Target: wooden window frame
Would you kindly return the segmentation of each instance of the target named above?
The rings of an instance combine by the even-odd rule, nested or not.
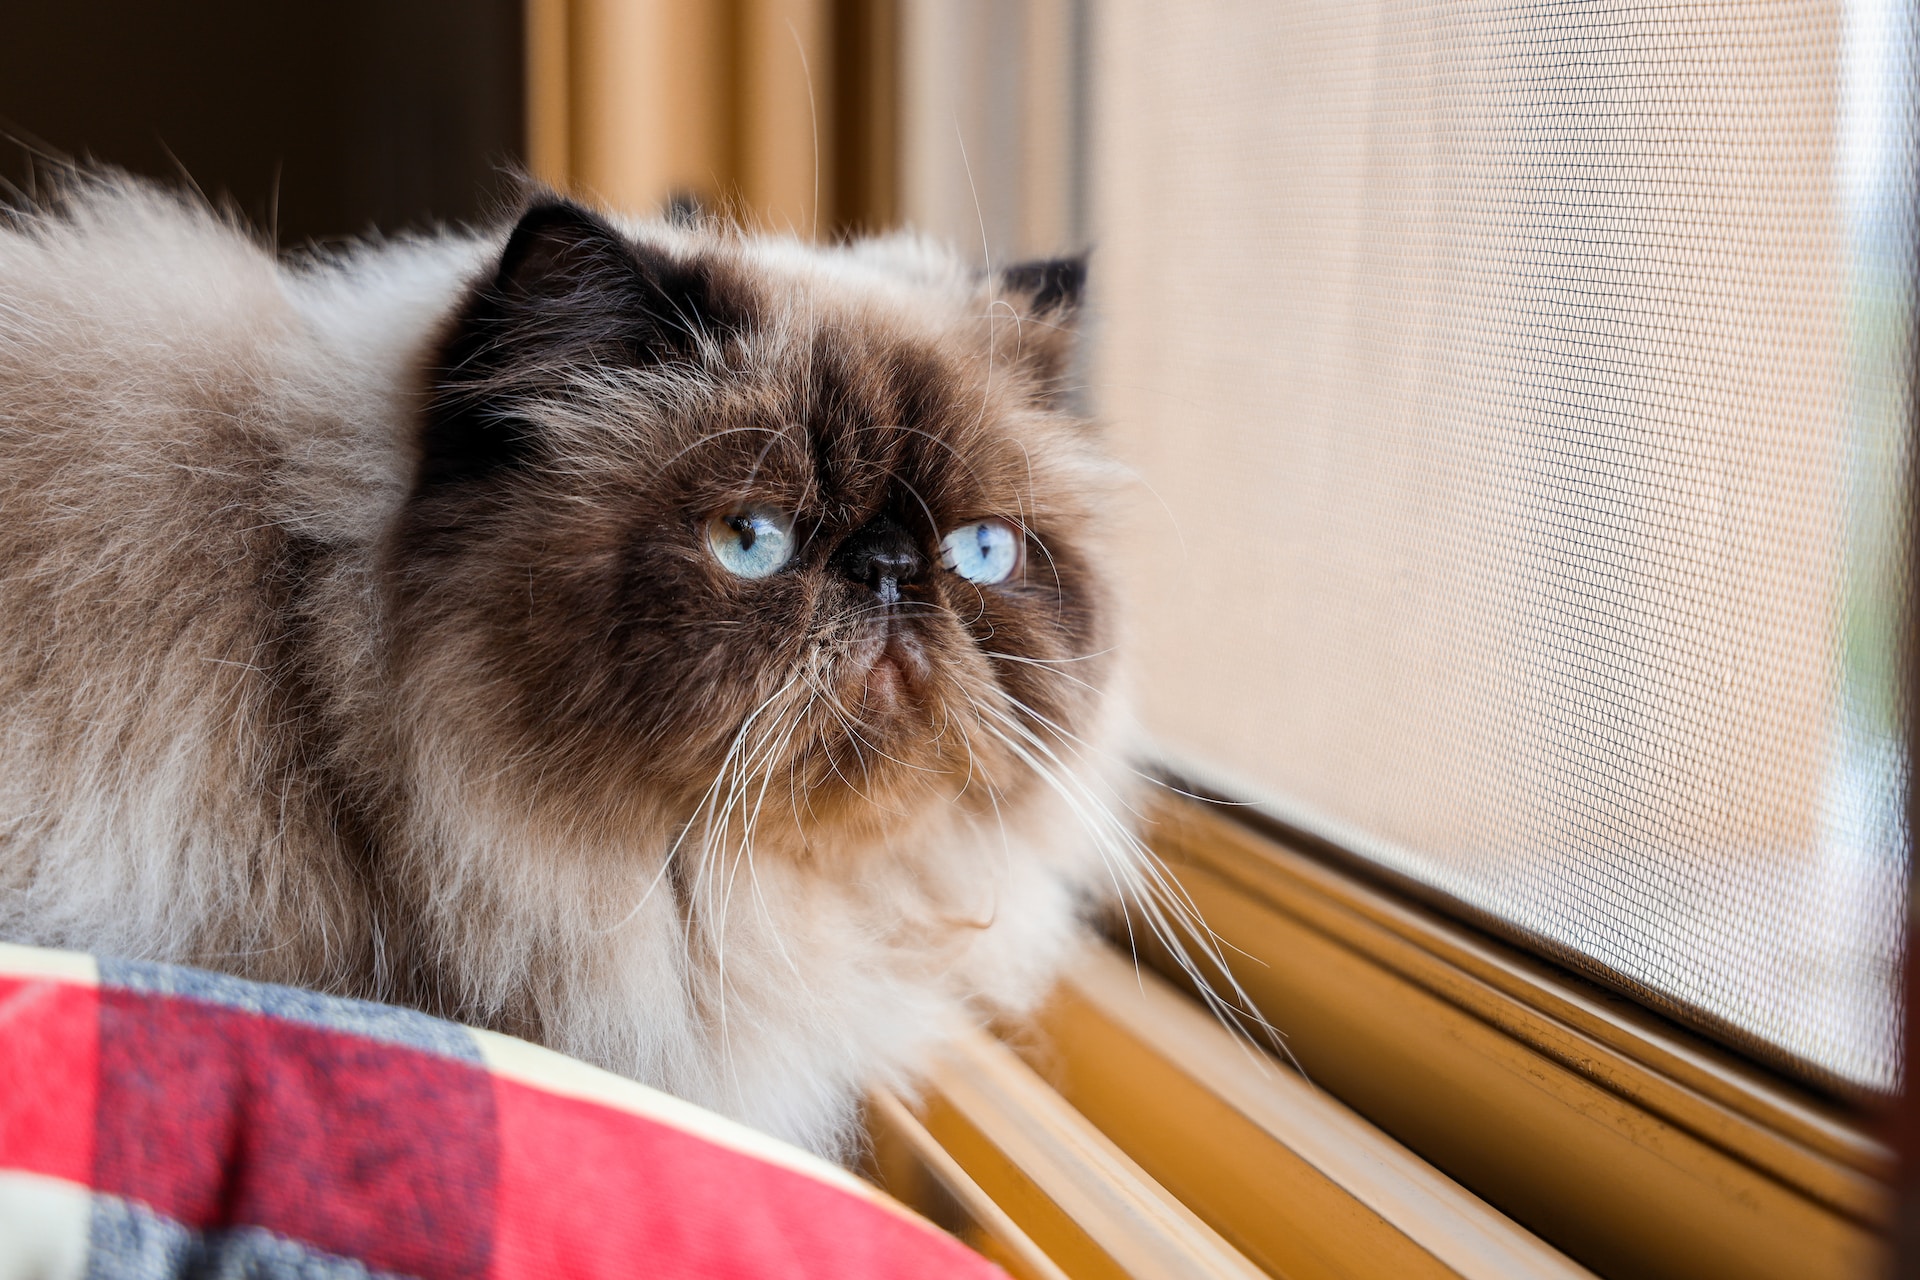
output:
[[[1883,1268],[1892,1158],[1859,1115],[1755,1066],[1619,996],[1260,831],[1218,807],[1167,796],[1149,811],[1148,839],[1219,938],[1238,982],[1287,1038],[1312,1083],[1236,1038],[1158,972],[1180,976],[1166,956],[1147,955],[1144,973],[1116,953],[1092,955],[1069,975],[1033,1030],[1008,1036],[1073,1117],[1115,1144],[1160,1193],[1189,1208],[1247,1260],[1271,1275],[1520,1277],[1592,1274],[1663,1277],[1862,1277]],[[954,1134],[951,1065],[934,1072],[919,1123],[1046,1253],[1049,1236],[1000,1167],[979,1161],[979,1144],[1061,1121],[1011,1104]],[[961,1060],[987,1052],[975,1041],[961,1041]]]

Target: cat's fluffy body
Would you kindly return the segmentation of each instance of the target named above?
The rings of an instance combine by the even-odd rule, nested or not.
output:
[[[1113,695],[1105,592],[1087,554],[1108,480],[1095,439],[1057,398],[1067,301],[1048,272],[993,282],[911,237],[827,250],[710,227],[624,225],[633,278],[578,210],[525,217],[517,230],[404,240],[289,264],[195,202],[110,177],[82,181],[56,206],[0,225],[0,938],[187,963],[416,1006],[527,1035],[824,1151],[843,1141],[861,1085],[902,1082],[952,1018],[1021,1009],[1035,999],[1073,941],[1087,895],[1108,879],[1087,814],[1112,794]],[[1002,514],[1032,535],[1026,581],[998,595],[922,566],[908,614],[877,607],[828,559],[885,509],[912,525],[930,558],[942,521]],[[795,570],[757,584],[729,579],[700,540],[701,514],[726,509],[731,493],[804,511]],[[643,342],[618,332],[625,307],[656,327]]]

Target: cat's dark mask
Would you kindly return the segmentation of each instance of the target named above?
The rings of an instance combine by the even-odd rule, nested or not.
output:
[[[1098,457],[1084,424],[1063,410],[1062,382],[1085,271],[1080,259],[1031,264],[980,279],[906,242],[828,250],[760,242],[723,229],[652,227],[632,239],[572,203],[551,200],[528,209],[449,327],[431,376],[415,487],[389,558],[397,658],[436,734],[489,759],[533,796],[610,814],[636,794],[692,816],[746,789],[804,845],[887,829],[893,816],[935,799],[986,809],[1013,796],[1096,715],[1105,671],[1104,595],[1089,542],[1101,508]]]

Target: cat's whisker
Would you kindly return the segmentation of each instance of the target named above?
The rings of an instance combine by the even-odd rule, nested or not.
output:
[[[1187,798],[1212,800],[1208,797],[1199,796],[1178,786],[1164,778],[1142,769],[1123,756],[1108,751],[1072,732],[1016,697],[1003,691],[1002,695],[1014,708],[1064,739],[1075,744],[1077,748],[1089,751],[1102,760],[1126,772],[1139,781]],[[1141,814],[1123,799],[1120,803],[1136,818],[1144,818]],[[1054,674],[1072,678],[1065,673],[1055,671]],[[1099,692],[1094,686],[1086,685],[1092,692]],[[1009,658],[1013,655],[989,655]],[[1028,660],[1036,663],[1042,660]]]
[[[874,615],[901,615],[917,612],[950,612],[947,607],[936,602],[903,597],[894,603],[865,605],[842,616],[845,622],[854,623]]]
[[[860,719],[842,706],[837,697],[825,689],[816,689],[851,741],[854,753],[862,765],[862,772],[872,786],[872,775],[866,775],[866,762],[857,749],[864,746],[877,757],[905,773],[925,773],[938,776],[948,771],[935,764],[921,764],[900,758],[884,750],[860,733]]]
[[[872,802],[869,794],[872,784],[872,776],[861,748],[866,745],[854,719],[838,705],[838,700],[828,695],[826,704],[845,734],[848,746],[860,771],[865,788],[858,786],[840,769],[837,754],[828,747],[827,756],[829,765],[851,791],[865,800]]]
[[[1071,744],[1074,750],[1089,752],[1104,762],[1144,780],[1152,779],[1128,761],[1085,740],[1015,696],[1002,690],[1001,697],[1017,712],[1059,736],[1065,744]],[[1021,725],[1003,712],[989,708],[981,709],[1002,719],[1057,763],[1064,764],[1047,744],[1027,726]],[[1117,798],[1122,807],[1137,820],[1143,816],[1122,798]]]
[[[750,834],[743,841],[749,876],[749,883],[768,933],[779,955],[796,978],[805,978],[799,967],[790,954],[778,922],[771,910],[761,889]],[[782,740],[780,753],[784,754],[788,742],[801,725],[814,702],[811,696],[808,702],[792,720],[786,738]],[[764,801],[766,788],[773,774],[769,770],[764,777],[753,816],[749,824],[749,833],[757,824],[761,805]]]
[[[985,595],[976,589],[976,597],[981,607],[972,618],[964,618],[948,604],[933,600],[914,600],[904,599],[894,605],[884,606],[868,606],[849,615],[850,619],[862,618],[873,612],[883,612],[890,609],[906,612],[910,610],[934,614],[944,614],[953,620],[964,630],[969,630],[985,612]],[[977,639],[984,641],[993,637],[995,631],[990,627],[986,637]]]
[[[686,835],[695,823],[699,812],[704,812],[702,856],[696,861],[690,894],[696,901],[702,896],[711,877],[716,831],[724,831],[735,802],[728,781],[730,775],[737,773],[749,734],[757,720],[793,687],[799,677],[794,677],[759,703],[743,720],[730,742],[712,784],[708,788],[694,819],[690,819],[668,851],[662,867],[662,874],[670,867]],[[721,1004],[724,1009],[725,977],[722,957],[724,942],[723,935],[716,938],[716,970],[720,986]],[[716,810],[724,786],[729,789],[725,804]],[[645,903],[643,898],[634,913]]]
[[[861,760],[864,775],[864,761],[859,753],[860,736],[851,718],[839,705],[838,700],[828,691],[818,685],[816,678],[809,674],[808,678],[825,707],[840,725],[854,751],[856,760]],[[832,771],[850,791],[865,798],[862,793],[840,768],[836,754],[828,747],[825,752],[828,765]]]
[[[1000,791],[983,772],[981,776],[990,806],[993,812],[996,828],[999,833],[1003,868],[1011,866],[1014,858],[1011,839],[1007,831],[1005,814],[1002,809]],[[962,727],[961,731],[967,747],[969,767],[969,782],[973,775],[973,748],[971,736]]]
[[[1032,665],[1050,667],[1072,663],[1091,661],[1111,655],[1115,649],[1108,647],[1090,653],[1059,658],[1038,658],[1008,654],[1003,652],[983,650],[984,657],[1003,658]]]
[[[772,774],[762,763],[786,754],[786,746],[803,722],[806,707],[796,715],[780,718],[748,750],[732,755],[734,780],[718,827],[723,840],[734,825],[734,815],[757,773],[761,781],[752,809],[741,822],[739,838],[716,859],[709,856],[704,862],[723,862],[728,866],[723,884],[717,872],[709,877],[721,896],[718,906],[710,915],[722,1057],[738,1088],[737,1065],[732,1055],[726,996],[730,981],[725,962],[725,938],[734,888],[743,861],[747,868],[750,887],[767,922],[769,937],[796,977],[801,976],[768,909],[758,881],[757,868],[753,860],[753,836]],[[763,704],[761,710],[786,693],[805,672],[805,668]]]
[[[1121,877],[1123,864],[1115,862],[1104,839],[1104,832],[1100,824],[1089,820],[1080,801],[1054,773],[1050,766],[985,717],[994,712],[981,701],[966,695],[982,718],[978,722],[981,728],[1005,747],[1038,778],[1056,792],[1092,838],[1116,893],[1124,904],[1127,893]],[[1009,719],[1008,723],[1021,728]]]
[[[837,697],[816,683],[812,685],[815,692],[835,715],[844,730],[852,741],[859,746],[864,746],[876,756],[903,770],[923,772],[933,772],[937,771],[894,756],[880,749],[877,744],[868,741],[860,734],[858,717],[842,708]]]
[[[972,738],[961,719],[953,714],[947,704],[942,700],[943,725],[949,725],[961,736],[966,762],[967,772],[960,791],[952,798],[952,802],[957,804],[972,786],[977,776],[985,789],[998,821],[1000,817],[998,793],[992,782],[978,766],[977,757]],[[1007,841],[1003,819],[1001,829],[1003,844]]]
[[[1093,839],[1114,882],[1132,938],[1130,903],[1139,909],[1156,941],[1183,972],[1218,1019],[1239,1037],[1246,1038],[1245,1022],[1251,1022],[1274,1049],[1291,1057],[1281,1034],[1262,1017],[1228,965],[1222,947],[1232,948],[1206,925],[1190,896],[1166,871],[1156,855],[1065,764],[1049,745],[1010,715],[974,699],[983,727],[995,736],[1064,801]],[[1187,945],[1189,941],[1199,949],[1200,957],[1226,982],[1230,997],[1221,995]],[[1010,735],[994,723],[995,719],[1014,732]],[[1132,943],[1137,965],[1138,953],[1136,942]]]
[[[722,771],[732,773],[725,803],[719,814],[717,828],[710,825],[703,843],[703,855],[697,875],[697,883],[707,886],[706,894],[721,893],[718,907],[710,906],[704,914],[714,959],[713,970],[721,1059],[738,1088],[737,1065],[732,1054],[727,999],[730,978],[726,966],[726,907],[730,898],[731,874],[723,887],[715,865],[726,859],[726,832],[731,827],[742,789],[749,754],[731,749]],[[763,703],[736,739],[736,748],[744,739],[744,731],[759,714],[791,686],[790,682]],[[713,847],[716,836],[722,842],[718,851]]]
[[[1028,658],[998,651],[982,650],[982,654],[989,659],[1033,668],[1040,673],[1056,677],[1098,696],[1103,692],[1100,687],[1070,672],[1062,670],[1045,660]]]
[[[594,930],[597,935],[604,936],[617,932],[632,922],[643,910],[660,884],[665,880],[673,866],[673,853],[678,841],[660,861],[660,865],[633,906],[618,920],[603,929]]]

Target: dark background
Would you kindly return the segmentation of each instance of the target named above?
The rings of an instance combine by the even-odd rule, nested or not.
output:
[[[333,0],[323,5],[295,5],[259,0],[79,0],[64,4],[0,0],[0,176],[27,192],[53,159],[89,158],[180,184],[193,181],[212,199],[229,198],[262,231],[272,228],[282,246],[379,230],[389,232],[485,216],[511,185],[509,173],[525,156],[521,0]]]

